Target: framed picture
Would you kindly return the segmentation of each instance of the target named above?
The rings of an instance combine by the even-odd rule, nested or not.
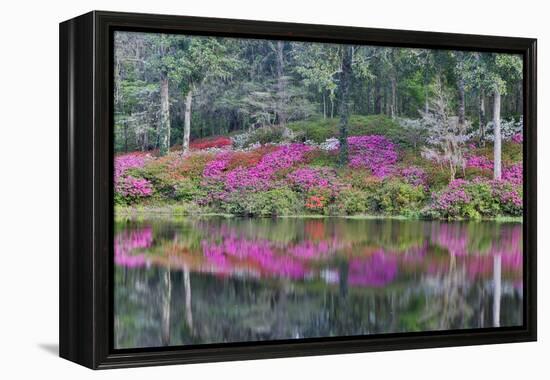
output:
[[[536,340],[536,41],[532,39],[94,11],[60,24],[60,356],[91,368],[105,368],[531,341]]]

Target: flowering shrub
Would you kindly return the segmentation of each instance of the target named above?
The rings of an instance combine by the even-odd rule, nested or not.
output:
[[[492,187],[493,196],[499,201],[501,210],[504,214],[515,216],[521,216],[523,211],[523,204],[522,187],[515,184],[511,182],[501,181],[491,181]]]
[[[257,165],[247,168],[239,167],[227,173],[225,180],[225,186],[228,191],[235,191],[241,189],[263,190],[274,186],[274,177],[277,172],[281,170],[290,168],[304,158],[304,154],[313,149],[303,144],[292,144],[280,147],[277,149],[264,155]]]
[[[502,179],[505,181],[515,184],[521,184],[523,180],[523,167],[522,163],[518,163],[507,167],[505,167],[502,173]]]
[[[265,173],[258,171],[256,167],[248,168],[239,167],[229,172],[225,178],[225,187],[227,191],[248,190],[255,191],[266,190],[272,187],[273,183],[271,180],[271,176]]]
[[[398,156],[393,143],[384,136],[376,135],[369,135],[365,136],[353,136],[348,138],[349,150],[349,165],[353,168],[368,168],[372,172],[374,176],[380,177],[384,177],[390,174],[394,165],[397,161]]]
[[[511,141],[514,143],[518,144],[522,144],[523,142],[523,134],[522,132],[518,132],[511,137]]]
[[[120,178],[116,185],[116,190],[120,195],[128,200],[135,200],[138,198],[151,196],[152,192],[152,188],[151,184],[148,180],[141,178],[135,178],[129,175],[124,177]]]
[[[230,138],[222,136],[214,137],[193,140],[189,145],[190,149],[196,150],[200,150],[212,148],[222,148],[231,146],[232,142]]]
[[[147,179],[139,178],[126,174],[129,169],[143,168],[149,158],[147,155],[138,153],[132,153],[121,156],[115,157],[115,173],[114,177],[115,197],[115,201],[118,203],[130,203],[135,201],[140,198],[149,197],[152,193],[152,185]]]
[[[466,162],[466,167],[487,170],[492,170],[494,166],[493,161],[488,158],[485,156],[477,156],[473,155],[469,157],[468,158]]]
[[[400,174],[405,180],[409,184],[415,186],[422,186],[423,188],[427,188],[428,182],[428,177],[426,173],[423,169],[414,166],[410,166],[402,169]]]
[[[306,201],[305,206],[308,210],[315,211],[320,211],[325,207],[325,203],[326,201],[325,197],[318,195],[312,195],[308,197]]]
[[[229,164],[231,157],[231,152],[222,152],[217,155],[214,159],[206,164],[203,170],[203,177],[207,178],[212,177],[212,178],[219,177],[227,168]]]
[[[468,182],[458,179],[451,182],[447,188],[436,194],[432,195],[432,203],[430,208],[431,216],[442,217],[442,218],[453,219],[459,218],[465,216],[465,210],[471,200],[471,195],[464,189]]]
[[[236,151],[231,155],[227,170],[232,170],[239,167],[248,168],[257,165],[261,160],[264,155],[276,149],[277,148],[269,146],[265,146],[249,151]]]
[[[418,216],[422,209],[424,217],[454,219],[492,217],[500,215],[522,216],[522,146],[517,144],[519,136],[503,144],[503,160],[502,181],[491,181],[493,166],[490,147],[469,147],[470,153],[465,154],[465,166],[464,179],[458,179],[449,184],[449,168],[445,165],[426,161],[415,151],[404,151],[399,162],[396,147],[387,137],[364,130],[362,135],[349,136],[348,166],[338,166],[339,142],[334,138],[324,139],[320,142],[269,144],[244,150],[220,149],[227,141],[219,143],[220,138],[205,139],[193,142],[196,149],[202,149],[209,144],[217,143],[209,151],[173,152],[163,157],[155,157],[139,152],[121,155],[115,158],[115,203],[130,204],[154,196],[154,201],[179,201],[178,207],[193,207],[198,212],[224,212],[240,215],[265,216],[313,213],[332,215],[376,214]],[[426,195],[429,189],[433,192],[428,203]]]
[[[451,182],[447,188],[432,196],[432,203],[427,213],[433,217],[451,219],[478,219],[484,217],[492,217],[503,214],[515,216],[521,215],[523,201],[522,199],[521,190],[509,182],[503,181],[488,180],[480,178],[477,178],[471,181],[467,181],[459,179]]]
[[[115,169],[115,182],[119,178],[123,176],[128,169],[137,168],[143,168],[145,164],[150,158],[148,155],[141,153],[131,153],[122,155],[115,157],[115,164],[114,162]]]
[[[337,192],[339,187],[339,184],[337,179],[335,170],[331,168],[318,168],[302,167],[289,174],[287,177],[292,184],[302,191],[307,192],[315,188],[328,190],[333,194]]]

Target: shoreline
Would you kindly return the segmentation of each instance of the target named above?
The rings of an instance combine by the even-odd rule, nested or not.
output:
[[[180,205],[169,204],[171,205],[141,206],[114,206],[114,215],[115,221],[120,219],[149,217],[152,218],[159,218],[169,216],[180,218],[186,217],[193,218],[202,218],[217,217],[229,219],[234,218],[263,219],[322,219],[337,218],[355,220],[390,220],[413,221],[465,222],[490,222],[513,223],[523,223],[523,217],[505,216],[499,216],[491,218],[469,219],[433,219],[418,217],[409,217],[401,215],[384,215],[368,214],[346,215],[295,214],[283,215],[268,217],[253,217],[242,215],[214,212],[188,212]]]

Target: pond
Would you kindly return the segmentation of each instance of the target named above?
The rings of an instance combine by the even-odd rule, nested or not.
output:
[[[214,217],[177,219],[155,217],[150,219],[117,221],[115,232],[115,255],[114,336],[115,348],[127,348],[375,334],[522,325],[523,304],[522,259],[522,224],[491,222],[442,222],[384,219],[314,218],[255,219]]]

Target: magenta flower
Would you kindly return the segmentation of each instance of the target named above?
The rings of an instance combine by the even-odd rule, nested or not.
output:
[[[398,157],[394,144],[390,140],[383,136],[377,135],[368,135],[366,136],[353,136],[348,138],[349,150],[349,166],[353,168],[367,168],[377,177],[385,177],[393,171],[394,165],[397,161]]]

